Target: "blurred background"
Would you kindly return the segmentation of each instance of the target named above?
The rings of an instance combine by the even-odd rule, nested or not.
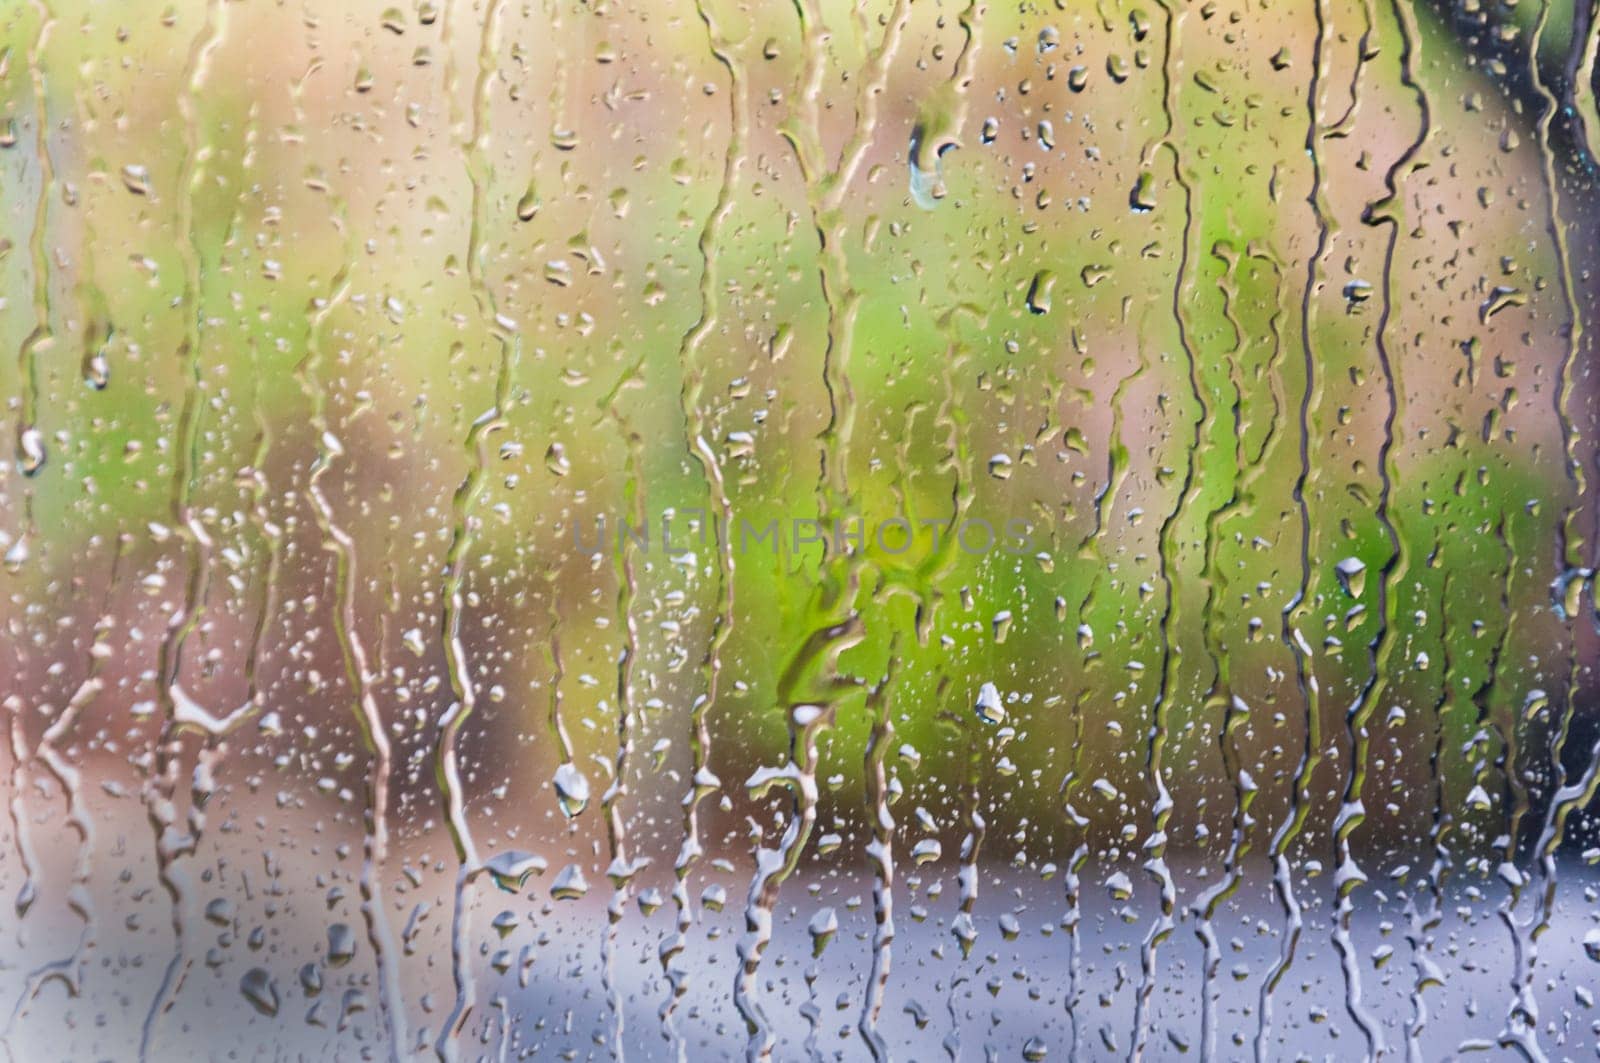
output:
[[[1435,1058],[1470,1049],[1570,1058],[1595,1052],[1597,681],[1597,501],[1595,8],[1581,1],[1197,3],[513,3],[37,0],[0,9],[0,381],[13,459],[0,467],[0,693],[6,742],[0,1017],[14,1057],[874,1058]],[[795,519],[875,526],[899,517],[918,528],[910,548],[792,542]],[[962,523],[1027,523],[1028,550],[961,548]],[[788,542],[739,550],[737,528],[776,521]]]

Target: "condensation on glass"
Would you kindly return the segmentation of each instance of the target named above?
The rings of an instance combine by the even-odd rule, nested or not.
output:
[[[0,468],[0,1036],[13,1058],[896,1059],[1593,1057],[1600,1044],[1599,624],[1592,578],[1600,554],[1597,13],[1593,3],[1372,0],[776,3],[530,0],[358,2],[19,0],[0,9],[0,386],[9,459]]]

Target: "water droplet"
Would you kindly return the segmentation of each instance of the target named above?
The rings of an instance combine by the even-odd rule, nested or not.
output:
[[[819,910],[810,920],[807,928],[813,942],[813,956],[820,957],[828,944],[837,933],[839,926],[837,917],[832,907]]]
[[[1052,303],[1052,291],[1055,281],[1055,274],[1049,270],[1040,270],[1032,279],[1027,295],[1028,310],[1037,315],[1049,314]]]
[[[1358,558],[1351,557],[1341,560],[1336,566],[1336,572],[1341,586],[1345,593],[1353,598],[1360,598],[1365,588],[1366,564]]]
[[[508,850],[496,854],[483,865],[501,889],[514,893],[519,892],[530,875],[542,874],[549,864],[542,857],[518,850]]]
[[[579,865],[570,863],[559,872],[551,887],[551,897],[556,900],[574,900],[582,898],[588,891],[589,886]]]
[[[1149,170],[1142,170],[1139,175],[1129,195],[1129,202],[1132,209],[1137,212],[1149,212],[1154,210],[1157,205],[1154,193],[1154,173]]]
[[[328,927],[328,939],[327,958],[330,966],[341,966],[353,959],[356,951],[356,936],[350,927],[343,923],[334,923]]]
[[[279,1009],[280,999],[278,989],[265,969],[258,967],[249,970],[241,979],[240,990],[244,997],[264,1016],[275,1017]]]
[[[975,706],[976,713],[982,721],[991,725],[997,725],[1004,722],[1007,715],[998,691],[993,683],[985,682],[981,687]]]
[[[553,781],[561,810],[569,819],[578,815],[586,808],[590,796],[589,781],[570,761],[557,767]]]

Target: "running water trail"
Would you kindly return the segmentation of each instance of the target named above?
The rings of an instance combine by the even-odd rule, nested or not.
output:
[[[838,657],[865,636],[858,604],[864,550],[838,550],[825,542],[816,591],[804,622],[806,633],[784,665],[777,684],[777,703],[785,713],[789,739],[787,763],[759,768],[745,784],[752,799],[759,799],[775,788],[786,789],[791,799],[781,840],[774,850],[755,843],[755,864],[745,905],[745,932],[738,944],[733,1000],[747,1030],[746,1057],[753,1061],[770,1057],[777,1046],[771,1023],[757,995],[757,976],[773,933],[774,912],[782,886],[798,867],[818,815],[818,740],[833,724],[840,701],[859,688],[859,681],[838,672]],[[849,374],[860,294],[851,282],[845,248],[847,221],[842,208],[851,183],[853,143],[870,141],[877,113],[876,102],[909,16],[909,0],[897,0],[857,95],[857,118],[838,166],[825,165],[819,113],[826,31],[816,0],[796,0],[805,52],[798,120],[789,121],[779,130],[791,147],[805,183],[808,211],[819,245],[817,275],[828,318],[820,378],[828,399],[828,421],[818,437],[817,518],[823,528],[850,517],[853,503],[848,474],[850,443],[856,417],[856,402]]]
[[[708,49],[728,73],[728,139],[723,154],[723,168],[716,201],[707,215],[698,240],[701,263],[699,320],[682,336],[678,355],[684,378],[680,395],[688,453],[700,466],[716,510],[704,516],[716,549],[715,607],[711,630],[701,664],[704,692],[696,696],[690,710],[691,767],[689,785],[682,799],[683,837],[674,868],[672,899],[676,914],[675,931],[660,947],[659,958],[670,992],[659,1012],[664,1037],[673,1045],[679,1063],[687,1062],[687,1047],[673,1020],[678,1004],[688,990],[688,966],[677,961],[688,945],[687,935],[694,923],[689,877],[703,853],[699,820],[700,801],[721,789],[721,780],[711,771],[712,737],[707,718],[716,705],[723,664],[721,655],[734,627],[733,513],[719,460],[706,434],[711,430],[702,407],[706,369],[701,351],[720,325],[717,308],[717,256],[722,227],[733,208],[735,183],[744,162],[748,120],[743,71],[711,13],[708,0],[697,0],[696,9],[706,29]]]
[[[1108,559],[1106,544],[1110,537],[1110,518],[1128,475],[1130,460],[1123,427],[1127,419],[1126,401],[1129,390],[1151,369],[1143,317],[1136,329],[1137,362],[1113,387],[1109,401],[1111,420],[1108,434],[1105,477],[1093,499],[1094,523],[1078,544],[1076,557],[1090,566],[1093,573],[1075,614],[1078,622],[1076,642],[1086,678],[1100,670],[1101,654],[1089,654],[1094,640],[1090,620],[1096,610],[1098,589],[1107,581]],[[1070,1019],[1072,1055],[1076,1059],[1081,1050],[1082,1030],[1078,1008],[1082,993],[1079,983],[1082,973],[1082,872],[1091,855],[1088,833],[1094,821],[1080,812],[1074,802],[1083,780],[1083,721],[1080,717],[1075,738],[1072,770],[1062,786],[1062,808],[1082,833],[1064,874],[1069,960],[1069,985],[1065,1006]],[[1084,714],[1096,693],[1096,685],[1086,683],[1075,709]],[[1098,692],[1105,697],[1114,680],[1107,680]],[[1124,302],[1121,322],[1128,325],[1128,304]]]
[[[435,772],[458,865],[452,899],[451,966],[455,998],[434,1042],[440,1060],[454,1060],[459,1050],[458,1039],[470,1015],[475,997],[475,980],[468,967],[472,933],[470,890],[482,867],[468,818],[458,750],[460,731],[477,707],[478,688],[463,640],[462,615],[466,605],[466,573],[477,525],[472,510],[487,474],[489,436],[501,428],[520,349],[520,333],[515,323],[499,312],[497,299],[485,276],[493,173],[489,158],[489,92],[496,76],[501,0],[490,0],[485,9],[477,53],[477,75],[471,92],[471,129],[462,143],[471,190],[469,233],[465,263],[471,292],[483,327],[500,349],[490,405],[473,420],[462,444],[469,470],[452,497],[453,530],[447,555],[441,626],[449,684],[454,701],[438,723]],[[455,129],[465,124],[459,110],[454,38],[455,4],[449,4],[444,13],[443,49],[446,57],[446,88]]]
[[[1584,146],[1590,167],[1600,167],[1600,109],[1596,105],[1594,82],[1597,58],[1600,54],[1600,0],[1575,3],[1571,37],[1572,51],[1568,66],[1566,107],[1575,120],[1578,136]]]
[[[1293,779],[1290,806],[1273,838],[1274,889],[1284,910],[1283,944],[1278,958],[1261,983],[1254,1054],[1258,1063],[1274,1058],[1270,1050],[1273,994],[1293,963],[1303,925],[1302,908],[1294,892],[1293,869],[1289,854],[1312,810],[1312,786],[1315,773],[1324,758],[1319,690],[1311,666],[1312,649],[1300,629],[1310,592],[1313,530],[1307,491],[1313,472],[1311,441],[1312,412],[1320,403],[1313,340],[1313,307],[1321,263],[1335,231],[1325,195],[1323,166],[1319,146],[1322,138],[1321,97],[1328,28],[1322,0],[1313,0],[1316,20],[1312,68],[1307,95],[1307,129],[1305,145],[1312,169],[1312,186],[1307,199],[1318,228],[1317,243],[1307,262],[1307,274],[1301,302],[1302,390],[1299,412],[1299,469],[1292,493],[1300,523],[1299,584],[1281,614],[1281,637],[1294,656],[1297,687],[1306,717],[1304,745]]]
[[[1159,907],[1141,947],[1141,976],[1136,996],[1130,1060],[1142,1059],[1147,1045],[1151,1003],[1157,978],[1158,948],[1175,928],[1176,885],[1165,858],[1173,800],[1166,783],[1165,751],[1170,735],[1170,717],[1178,659],[1174,639],[1180,597],[1176,564],[1178,528],[1185,507],[1198,490],[1197,467],[1202,428],[1210,416],[1185,310],[1185,285],[1190,284],[1189,265],[1197,227],[1196,190],[1184,171],[1184,161],[1172,138],[1176,135],[1180,78],[1180,35],[1185,13],[1164,0],[1161,5],[1167,19],[1162,69],[1164,133],[1144,151],[1143,165],[1148,171],[1162,146],[1172,154],[1174,179],[1184,195],[1184,221],[1171,301],[1180,346],[1183,352],[1193,401],[1198,408],[1185,451],[1185,467],[1173,509],[1164,520],[1158,538],[1164,596],[1160,623],[1163,664],[1153,705],[1144,769],[1152,789],[1152,831],[1144,844],[1146,872],[1159,884]]]
[[[178,175],[178,248],[183,267],[182,313],[183,331],[177,354],[182,371],[183,393],[173,445],[173,478],[170,490],[170,520],[183,545],[185,577],[181,598],[166,624],[159,650],[155,681],[161,722],[155,743],[153,768],[146,780],[144,798],[153,832],[159,879],[170,900],[173,951],[152,998],[141,1032],[139,1058],[148,1059],[161,1019],[172,1006],[192,962],[188,952],[188,929],[193,920],[191,879],[178,861],[196,851],[203,818],[203,795],[192,793],[187,831],[179,827],[177,790],[181,772],[183,730],[197,727],[209,736],[223,735],[254,708],[248,701],[220,717],[205,709],[181,688],[185,641],[199,625],[207,596],[213,540],[192,497],[200,461],[200,422],[203,410],[201,374],[204,314],[201,264],[194,204],[212,148],[204,141],[198,108],[210,69],[210,61],[226,34],[226,10],[223,0],[209,0],[203,25],[190,44],[176,106],[183,121],[183,152]]]
[[[1394,667],[1394,650],[1408,635],[1397,622],[1399,590],[1410,569],[1406,542],[1390,509],[1399,468],[1396,460],[1397,424],[1403,427],[1405,390],[1397,359],[1391,354],[1388,329],[1395,310],[1393,266],[1406,212],[1399,179],[1418,168],[1418,157],[1431,132],[1428,100],[1414,77],[1416,43],[1410,35],[1396,0],[1396,15],[1402,30],[1402,82],[1416,94],[1420,113],[1419,131],[1385,173],[1385,196],[1365,209],[1362,221],[1369,226],[1386,225],[1389,230],[1382,267],[1381,308],[1375,332],[1375,345],[1387,403],[1376,464],[1380,485],[1376,514],[1387,551],[1379,571],[1376,610],[1379,625],[1367,648],[1368,674],[1345,718],[1352,753],[1341,809],[1335,821],[1336,893],[1333,939],[1340,956],[1346,985],[1346,1010],[1366,1038],[1369,1057],[1380,1057],[1385,1051],[1380,1028],[1362,1003],[1360,960],[1350,933],[1354,893],[1367,879],[1355,856],[1351,838],[1366,816],[1363,796],[1369,765],[1372,718],[1387,692]]]
[[[65,821],[79,837],[65,902],[83,923],[69,955],[44,962],[29,971],[15,1005],[9,1012],[0,1039],[9,1058],[18,1058],[12,1037],[18,1019],[53,977],[62,980],[70,996],[79,997],[84,989],[84,969],[98,936],[98,921],[89,884],[94,871],[95,837],[94,820],[86,800],[83,771],[63,747],[72,737],[81,716],[105,690],[104,666],[115,655],[109,638],[116,629],[113,611],[113,595],[117,588],[128,537],[116,537],[98,617],[93,630],[82,680],[60,713],[43,732],[34,752],[62,789],[66,804]],[[13,825],[18,828],[25,820],[13,804]],[[14,784],[13,801],[23,790]],[[27,846],[21,846],[26,857],[32,858]],[[19,830],[19,845],[27,836]]]
[[[1408,1063],[1420,1063],[1425,1058],[1421,1038],[1429,1018],[1424,993],[1430,987],[1444,985],[1444,973],[1428,956],[1432,949],[1432,932],[1442,923],[1445,888],[1453,862],[1446,840],[1455,823],[1443,773],[1439,770],[1445,753],[1451,700],[1453,662],[1450,646],[1449,598],[1453,576],[1446,570],[1442,579],[1439,599],[1441,656],[1439,693],[1433,705],[1433,739],[1429,753],[1430,776],[1434,781],[1434,799],[1428,834],[1431,862],[1418,893],[1427,892],[1428,909],[1417,908],[1418,896],[1411,897],[1407,904],[1408,926],[1406,938],[1412,953],[1414,975],[1411,988],[1412,1017],[1406,1029]],[[1436,536],[1428,564],[1435,565],[1442,545]]]
[[[1536,126],[1542,180],[1548,203],[1547,227],[1555,249],[1562,294],[1568,318],[1554,406],[1562,432],[1563,464],[1570,488],[1557,530],[1557,585],[1566,585],[1569,591],[1552,604],[1564,622],[1569,643],[1567,697],[1562,720],[1551,745],[1550,764],[1555,783],[1546,818],[1533,852],[1539,884],[1532,913],[1526,921],[1516,918],[1523,886],[1530,880],[1516,868],[1520,822],[1528,807],[1527,790],[1518,778],[1515,745],[1507,750],[1505,771],[1516,799],[1510,820],[1504,860],[1509,889],[1498,913],[1511,937],[1514,962],[1506,1018],[1499,1038],[1502,1046],[1513,1047],[1530,1059],[1545,1059],[1539,1040],[1539,1008],[1534,986],[1539,936],[1549,924],[1557,885],[1553,848],[1545,852],[1567,780],[1563,754],[1579,692],[1577,609],[1566,608],[1594,578],[1593,569],[1583,570],[1584,543],[1576,529],[1589,484],[1577,452],[1580,439],[1570,411],[1575,382],[1574,373],[1585,332],[1572,265],[1572,255],[1550,127],[1559,105],[1540,68],[1539,51],[1550,18],[1550,0],[1541,0],[1528,43],[1528,76],[1541,107]],[[1583,87],[1568,89],[1575,105],[1581,91],[1592,102],[1592,68],[1597,28],[1589,24],[1584,55],[1568,73],[1569,79],[1582,71]],[[1570,107],[1581,137],[1593,133],[1584,110]],[[1514,736],[1522,721],[1513,717],[1505,726],[1507,736]],[[1574,5],[1575,30],[1583,25]]]
[[[39,385],[38,358],[55,344],[50,319],[51,272],[47,236],[51,202],[56,193],[57,167],[51,144],[48,87],[44,59],[55,21],[53,10],[42,0],[32,2],[40,24],[27,54],[27,68],[34,100],[35,158],[39,168],[39,184],[29,241],[33,326],[18,348],[17,365],[19,383],[17,431],[14,452],[17,471],[21,473],[21,525],[3,560],[10,571],[19,570],[31,555],[30,541],[37,531],[32,478],[38,475],[47,460],[46,445],[38,425]]]
[[[1242,767],[1233,730],[1249,716],[1249,706],[1232,692],[1230,660],[1222,641],[1216,604],[1219,583],[1227,586],[1217,564],[1222,524],[1241,503],[1243,482],[1250,468],[1246,464],[1242,412],[1245,403],[1239,361],[1247,343],[1245,326],[1239,316],[1239,255],[1220,240],[1210,253],[1224,264],[1224,274],[1218,285],[1223,298],[1223,316],[1234,332],[1234,343],[1225,358],[1233,394],[1228,413],[1235,440],[1229,499],[1206,513],[1201,580],[1205,588],[1200,624],[1205,653],[1213,672],[1199,704],[1204,715],[1221,709],[1222,721],[1216,738],[1224,775],[1229,780],[1233,793],[1231,832],[1219,882],[1197,896],[1190,909],[1198,918],[1194,933],[1204,949],[1199,988],[1201,1023],[1200,1058],[1207,1061],[1215,1057],[1215,1028],[1214,981],[1222,958],[1213,920],[1218,906],[1234,893],[1243,875],[1238,863],[1249,847],[1245,837],[1249,806],[1258,789]],[[1195,454],[1196,465],[1203,464],[1200,453]]]
[[[808,665],[819,658],[835,667],[838,654],[860,641],[864,634],[859,618],[852,615],[841,621],[817,626],[787,667],[779,683],[779,704],[785,706],[789,724],[789,758],[785,765],[758,769],[745,784],[752,797],[759,799],[776,787],[789,792],[791,800],[782,837],[776,849],[757,845],[755,853],[756,870],[749,889],[745,911],[746,932],[737,945],[739,964],[734,987],[734,1001],[749,1031],[745,1055],[750,1062],[770,1058],[777,1043],[771,1024],[756,994],[756,975],[772,937],[774,911],[782,884],[794,873],[814,826],[818,808],[818,740],[822,732],[832,726],[838,698],[854,684],[839,676],[823,682],[820,693],[833,699],[825,702],[803,699],[802,688]],[[852,599],[858,587],[852,582],[832,592],[823,604],[826,611],[836,610],[840,601]]]
[[[892,966],[892,946],[895,936],[893,897],[895,882],[894,834],[896,825],[890,806],[890,796],[885,761],[895,733],[892,717],[895,670],[900,642],[897,635],[890,638],[889,661],[884,677],[869,693],[865,703],[872,728],[862,760],[866,781],[866,805],[871,824],[871,840],[864,846],[874,872],[872,958],[857,1028],[876,1063],[885,1063],[891,1057],[888,1043],[878,1028]]]
[[[344,456],[344,448],[327,418],[328,391],[323,376],[325,356],[321,339],[331,314],[349,300],[356,243],[343,199],[334,198],[334,226],[345,234],[344,258],[325,295],[313,299],[307,321],[304,356],[295,375],[310,405],[309,423],[317,438],[317,454],[312,464],[306,490],[325,549],[335,558],[332,624],[349,690],[350,710],[369,760],[364,786],[363,825],[363,859],[359,882],[361,909],[377,967],[379,989],[390,1057],[397,1060],[408,1043],[393,933],[383,893],[383,879],[389,843],[388,823],[389,789],[392,767],[391,746],[373,688],[379,678],[359,629],[356,599],[361,582],[355,538],[338,520],[321,482],[335,461]]]
[[[639,630],[632,606],[639,592],[634,556],[636,544],[631,536],[622,536],[612,562],[617,586],[615,616],[625,635],[616,668],[616,744],[611,782],[601,800],[610,862],[606,872],[614,887],[607,913],[607,928],[601,943],[601,982],[613,1020],[612,1056],[619,1060],[625,1058],[624,1000],[617,981],[616,960],[618,926],[625,914],[629,883],[641,865],[630,860],[627,853],[627,821],[620,804],[628,793],[628,775],[633,748],[634,674],[640,649]],[[646,527],[644,492],[640,480],[642,440],[613,405],[611,411],[623,435],[628,452],[624,467],[624,503],[638,527]]]

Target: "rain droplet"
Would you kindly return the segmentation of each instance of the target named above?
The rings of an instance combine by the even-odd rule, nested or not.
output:
[[[327,955],[329,964],[333,966],[341,966],[353,959],[356,951],[356,936],[350,927],[343,923],[334,923],[328,927],[328,948]]]
[[[582,898],[590,889],[579,864],[569,864],[559,872],[551,887],[551,897],[556,900],[574,900]]]
[[[484,866],[501,889],[514,893],[521,889],[530,875],[543,872],[548,866],[544,858],[519,850],[508,850],[495,854]]]
[[[590,798],[590,790],[587,778],[570,762],[565,762],[557,767],[553,780],[561,810],[569,819],[578,816],[585,808]]]
[[[982,721],[991,725],[997,725],[1004,722],[1007,715],[998,691],[993,683],[985,682],[981,687],[974,709]]]
[[[1358,558],[1350,557],[1342,560],[1336,565],[1336,572],[1342,589],[1352,598],[1361,598],[1365,584],[1366,565]]]
[[[241,979],[240,988],[242,995],[264,1016],[273,1017],[277,1014],[280,1003],[279,993],[268,972],[264,968],[257,967],[249,970]]]

